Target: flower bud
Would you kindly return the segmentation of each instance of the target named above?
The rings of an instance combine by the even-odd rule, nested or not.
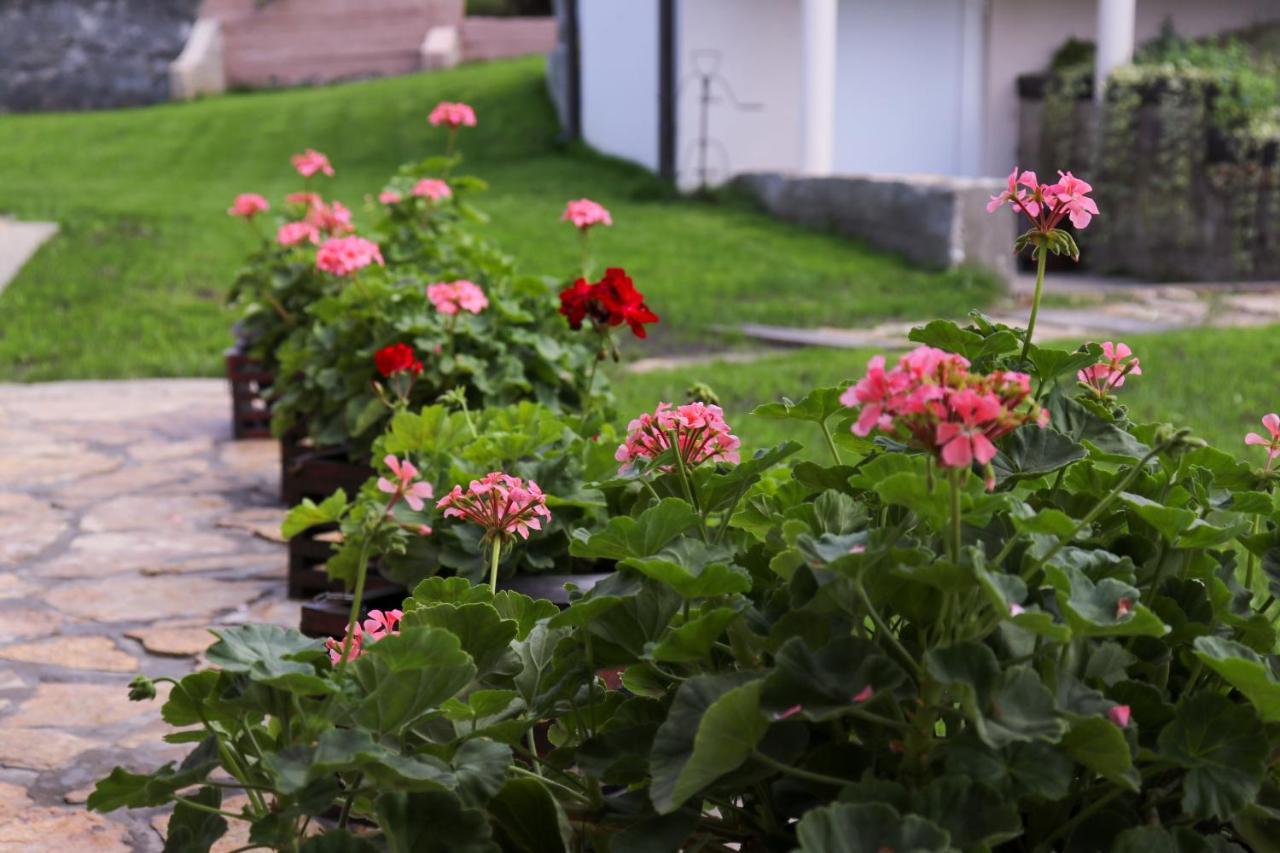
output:
[[[155,682],[146,676],[140,675],[129,681],[129,690],[128,697],[130,701],[144,701],[154,699],[157,694]]]

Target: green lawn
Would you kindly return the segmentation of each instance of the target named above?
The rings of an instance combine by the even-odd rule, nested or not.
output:
[[[477,107],[481,126],[462,135],[467,170],[490,181],[493,189],[479,202],[494,218],[487,231],[529,271],[567,274],[576,264],[577,240],[558,219],[566,199],[586,194],[611,207],[617,225],[597,235],[598,260],[627,267],[663,321],[647,352],[708,347],[710,327],[752,320],[791,324],[860,324],[884,317],[959,314],[992,298],[992,281],[979,275],[925,273],[849,242],[791,227],[732,204],[680,200],[642,170],[574,148],[560,148],[538,60],[520,60],[341,86],[227,96],[194,103],[100,113],[0,116],[0,212],[59,221],[63,230],[0,296],[0,380],[217,374],[231,318],[222,306],[223,294],[253,239],[246,227],[223,213],[236,192],[257,191],[275,199],[298,186],[288,155],[308,146],[327,152],[339,173],[326,190],[358,211],[399,163],[439,151],[442,138],[424,119],[438,99],[466,100]]]
[[[1261,453],[1246,449],[1242,439],[1248,430],[1261,431],[1259,420],[1267,412],[1280,411],[1280,326],[1242,329],[1198,329],[1158,335],[1125,338],[1142,360],[1143,375],[1129,379],[1119,395],[1138,421],[1159,421],[1190,427],[1212,444],[1261,464]],[[755,449],[792,437],[820,449],[816,434],[782,422],[754,418],[747,414],[755,405],[784,396],[798,398],[814,387],[859,378],[872,351],[810,349],[778,354],[752,363],[716,363],[690,368],[621,377],[618,387],[619,407],[624,419],[663,400],[683,401],[685,389],[695,382],[706,382],[721,396],[727,419],[748,448]]]

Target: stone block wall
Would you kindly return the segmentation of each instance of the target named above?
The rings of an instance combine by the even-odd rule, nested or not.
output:
[[[731,184],[754,198],[766,211],[783,220],[857,239],[872,247],[896,253],[921,266],[942,269],[968,264],[986,268],[1008,280],[1013,276],[1012,242],[1015,227],[1009,210],[987,215],[985,206],[990,196],[1004,189],[1001,180],[969,179],[929,175],[845,175],[817,177],[766,172],[739,174]]]
[[[169,99],[169,64],[182,50],[196,16],[199,0],[0,0],[0,112],[90,109],[140,105]]]

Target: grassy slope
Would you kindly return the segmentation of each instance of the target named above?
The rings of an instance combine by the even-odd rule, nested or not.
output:
[[[1162,421],[1191,427],[1214,445],[1262,463],[1261,455],[1244,447],[1242,438],[1248,430],[1259,430],[1258,420],[1267,412],[1280,410],[1280,348],[1277,327],[1242,329],[1197,329],[1155,336],[1136,336],[1127,340],[1141,358],[1144,374],[1129,380],[1120,395],[1138,421]],[[707,381],[721,396],[727,418],[748,447],[755,448],[793,437],[818,447],[816,433],[795,434],[794,427],[745,415],[757,404],[784,396],[799,398],[812,387],[834,384],[861,376],[871,352],[814,349],[782,354],[749,364],[717,364],[622,378],[619,388],[619,408],[627,416],[654,405],[658,400],[682,400],[686,388],[695,381]]]
[[[629,268],[664,322],[655,345],[684,349],[712,325],[754,320],[801,324],[857,323],[880,317],[958,313],[989,298],[989,282],[967,276],[923,273],[847,242],[791,227],[737,207],[673,199],[657,181],[633,167],[555,145],[556,129],[537,60],[522,60],[335,87],[229,96],[195,103],[101,113],[0,116],[0,211],[59,221],[63,229],[0,298],[0,380],[216,374],[230,319],[220,301],[253,237],[223,213],[236,192],[257,191],[277,200],[299,183],[287,163],[289,155],[309,145],[329,154],[339,174],[325,190],[356,209],[401,162],[438,151],[443,137],[424,122],[430,106],[444,97],[474,103],[481,123],[462,138],[468,170],[489,180],[494,188],[480,203],[493,217],[490,234],[531,272],[569,272],[576,265],[577,241],[558,217],[565,199],[588,194],[612,208],[617,226],[598,235],[598,259]]]

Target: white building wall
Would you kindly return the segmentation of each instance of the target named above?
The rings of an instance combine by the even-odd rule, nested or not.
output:
[[[1019,102],[1016,90],[1017,76],[1043,70],[1057,47],[1069,37],[1093,41],[1096,36],[1097,0],[987,0],[989,53],[985,88],[987,103],[987,132],[982,159],[985,174],[1003,177],[1015,165]],[[1196,37],[1280,19],[1280,0],[1137,0],[1135,39],[1138,44],[1157,36],[1166,18],[1171,18],[1176,31],[1183,36]]]
[[[589,144],[602,152],[639,163],[652,170],[658,169],[658,98],[659,80],[658,57],[658,0],[581,0],[578,7],[581,54],[581,103],[583,136]]]
[[[677,173],[681,187],[697,187],[701,108],[701,71],[710,72],[712,102],[707,111],[707,161],[710,184],[718,184],[737,172],[756,170],[796,170],[802,162],[801,115],[801,33],[799,0],[683,0],[677,3]]]
[[[837,61],[835,171],[850,173],[930,173],[961,176],[981,173],[983,46],[984,29],[983,0],[841,0],[839,11],[839,56]]]

